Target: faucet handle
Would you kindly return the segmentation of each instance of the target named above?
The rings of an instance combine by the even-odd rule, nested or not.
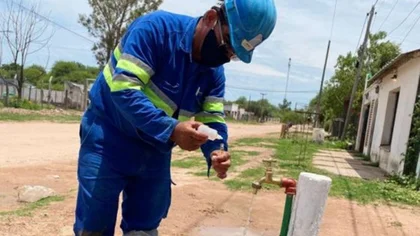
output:
[[[273,163],[277,163],[277,160],[273,159],[266,159],[262,161],[264,162],[263,163],[267,166],[265,167],[271,168]]]

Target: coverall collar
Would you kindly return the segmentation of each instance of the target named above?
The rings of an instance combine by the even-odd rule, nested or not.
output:
[[[180,46],[183,51],[191,55],[192,58],[192,47],[194,36],[195,31],[198,23],[201,18],[202,17],[197,17],[192,19],[188,22],[187,28],[183,36],[182,37]]]

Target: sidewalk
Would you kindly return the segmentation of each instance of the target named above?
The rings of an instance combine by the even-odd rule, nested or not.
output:
[[[328,171],[335,174],[344,176],[361,178],[370,180],[373,179],[384,179],[386,173],[382,170],[380,168],[368,165],[370,162],[365,161],[360,158],[356,157],[353,153],[350,153],[344,150],[322,150],[315,154],[313,161],[314,166],[321,169]]]

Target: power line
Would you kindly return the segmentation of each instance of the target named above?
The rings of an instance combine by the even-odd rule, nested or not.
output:
[[[90,42],[95,43],[94,41],[72,30],[50,19],[38,13],[33,10],[29,9],[28,8],[24,6],[19,3],[17,3],[13,0],[11,0],[12,3],[19,6],[21,8],[29,12],[30,12],[35,15],[42,19],[51,23],[73,34]],[[3,0],[4,2],[6,1],[4,0]]]
[[[402,41],[400,45],[402,45],[406,39],[413,29],[420,19],[420,13],[419,15],[409,30]]]
[[[390,32],[388,35],[388,36],[390,35],[404,23],[415,10],[418,6],[420,4],[420,0],[414,7],[411,11],[398,26],[391,31]]]
[[[385,23],[388,19],[390,15],[391,15],[399,1],[400,0],[396,0],[394,4],[388,14],[384,20],[381,24],[378,30],[379,31],[380,31]]]
[[[338,0],[336,0],[335,3],[334,11],[333,15],[331,28],[330,33],[329,39],[331,40],[333,32],[333,30],[335,22],[336,12]]]
[[[263,89],[250,88],[234,86],[227,85],[225,86],[226,88],[237,89],[247,91],[261,92],[272,93],[285,93],[286,91],[277,90]],[[309,90],[307,91],[287,91],[287,93],[305,94],[316,93],[319,91],[313,90],[314,91]]]
[[[367,21],[369,14],[370,13],[367,13],[365,19],[362,29],[360,34],[359,39],[357,43],[356,49],[355,50],[356,55],[358,50],[358,49],[360,45],[360,41],[362,37]]]
[[[375,26],[375,21],[377,17],[377,11],[375,11],[374,16],[372,22],[372,27],[371,25],[372,29],[374,24]]]

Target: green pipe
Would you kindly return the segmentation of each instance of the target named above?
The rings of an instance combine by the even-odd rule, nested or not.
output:
[[[289,195],[289,193],[286,197],[286,201],[284,210],[282,226],[281,229],[280,236],[287,236],[288,233],[290,220],[291,216],[293,199],[294,195]]]

